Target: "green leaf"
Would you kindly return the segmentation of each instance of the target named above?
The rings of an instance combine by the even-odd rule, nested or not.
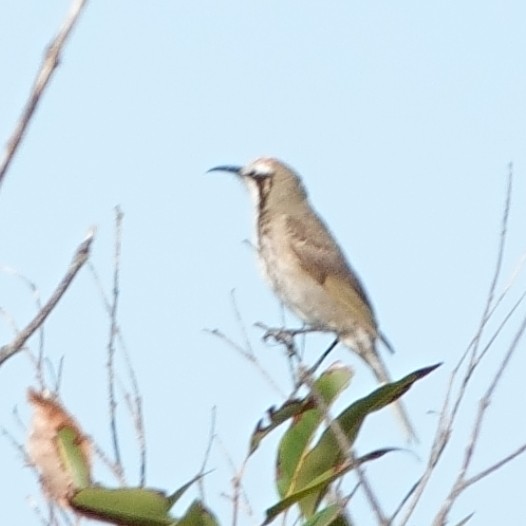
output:
[[[65,426],[58,431],[57,436],[57,448],[65,470],[72,476],[75,489],[83,489],[91,484],[90,467],[84,454],[78,445],[78,433],[73,427]]]
[[[314,386],[316,397],[313,392],[306,398],[309,402],[312,409],[303,413],[294,419],[290,427],[283,437],[278,448],[277,471],[277,485],[280,496],[285,496],[290,490],[291,482],[301,463],[313,438],[324,418],[323,414],[316,406],[315,400],[319,397],[328,407],[349,384],[352,374],[351,368],[345,367],[331,367],[326,371],[315,381]]]
[[[339,466],[346,457],[355,440],[361,426],[366,416],[388,405],[404,394],[414,383],[434,370],[439,365],[435,365],[414,372],[395,382],[383,385],[364,398],[358,400],[346,408],[334,421],[334,425],[324,431],[315,447],[306,454],[302,454],[301,458],[295,458],[292,464],[295,468],[293,473],[287,473],[287,485],[278,485],[281,496],[285,497],[298,492],[312,484],[314,480],[331,470],[337,470]],[[317,491],[310,493],[299,502],[302,513],[307,518],[313,515],[316,509],[327,490],[328,483]],[[341,432],[340,438],[346,442],[343,452],[333,430],[336,425]],[[281,465],[287,465],[284,458]]]
[[[377,459],[390,452],[395,450],[390,448],[374,451],[355,460],[355,462],[346,461],[335,468],[331,469],[312,480],[310,484],[298,491],[289,495],[273,506],[266,511],[266,519],[264,524],[270,523],[276,516],[292,506],[294,504],[300,501],[310,495],[315,495],[318,499],[320,494],[320,489],[326,489],[328,485],[358,466],[368,461]]]
[[[206,473],[202,474],[197,475],[178,489],[168,497],[169,506],[170,508],[177,502],[190,486],[203,477]]]
[[[69,500],[72,507],[82,514],[99,520],[132,526],[170,526],[175,524],[175,519],[167,513],[171,506],[169,499],[161,492],[152,489],[136,488],[121,488],[113,489],[101,487],[89,487],[79,491]]]
[[[313,408],[312,400],[308,399],[292,399],[286,401],[280,408],[276,409],[274,407],[270,407],[267,412],[269,423],[265,426],[263,419],[260,420],[251,436],[249,450],[249,456],[254,453],[265,436],[266,436],[277,427],[291,418],[297,417],[306,411]]]

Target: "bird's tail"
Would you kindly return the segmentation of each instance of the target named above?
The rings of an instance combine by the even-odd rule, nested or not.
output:
[[[371,369],[375,377],[381,384],[388,383],[392,381],[385,364],[380,356],[374,347],[370,347],[367,351],[358,353]],[[401,400],[399,399],[393,402],[393,408],[397,414],[397,418],[402,426],[408,442],[418,442],[418,438],[404,406]]]

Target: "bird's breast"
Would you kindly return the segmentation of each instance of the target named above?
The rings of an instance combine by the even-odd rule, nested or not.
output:
[[[323,286],[302,267],[297,255],[293,250],[284,222],[274,221],[260,222],[258,230],[258,252],[261,270],[275,293],[281,301],[301,319],[309,325],[324,329],[337,330],[340,324],[339,318],[345,313],[338,313],[334,303],[328,296]]]

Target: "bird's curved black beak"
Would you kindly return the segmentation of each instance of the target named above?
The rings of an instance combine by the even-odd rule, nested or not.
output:
[[[206,174],[214,171],[220,171],[233,173],[237,175],[240,175],[242,168],[242,167],[230,165],[223,165],[221,166],[217,166],[207,170]]]

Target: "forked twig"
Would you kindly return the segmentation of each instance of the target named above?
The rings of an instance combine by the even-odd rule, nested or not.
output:
[[[33,319],[14,339],[10,344],[5,345],[0,348],[0,366],[8,359],[20,350],[37,329],[41,326],[60,300],[71,284],[77,274],[89,257],[91,244],[94,237],[94,231],[92,228],[88,233],[85,239],[78,247],[68,270],[49,299],[44,305]]]
[[[245,348],[237,343],[218,329],[204,329],[205,332],[220,339],[221,340],[236,351],[256,368],[271,387],[281,396],[285,399],[285,395],[281,389],[272,377],[272,375],[262,366],[254,352],[253,352],[251,347]]]
[[[37,312],[42,309],[42,304],[40,291],[36,284],[30,279],[15,269],[10,267],[2,266],[0,270],[17,278],[30,290],[35,302]],[[36,381],[42,390],[45,385],[43,368],[44,352],[44,327],[41,325],[38,330],[39,332],[39,350],[36,358],[30,353],[30,357],[34,362],[36,374]],[[2,313],[11,326],[15,335],[19,332],[14,321],[7,312],[3,311]]]
[[[448,515],[455,501],[462,492],[468,487],[477,481],[493,472],[504,465],[526,449],[526,444],[522,445],[517,451],[498,462],[483,472],[468,479],[466,475],[468,469],[471,464],[478,441],[484,418],[494,392],[500,381],[526,329],[526,317],[524,319],[499,367],[496,372],[493,379],[479,403],[479,408],[473,426],[471,437],[465,449],[464,459],[461,468],[454,484],[449,494],[445,500],[433,523],[435,525],[440,526],[446,523]]]
[[[490,339],[490,343],[485,347],[481,353],[478,352],[482,334],[488,322],[495,312],[496,308],[511,287],[511,283],[507,285],[500,297],[495,301],[495,291],[500,277],[505,248],[512,192],[513,168],[510,163],[508,173],[507,186],[503,210],[496,262],[489,289],[485,306],[478,329],[472,341],[452,372],[441,411],[434,440],[426,467],[423,474],[407,493],[392,519],[407,505],[403,516],[399,524],[403,525],[407,524],[416,507],[433,472],[448,444],[451,436],[458,412],[473,374],[483,358],[487,353],[489,347],[494,341],[517,307],[524,300],[524,294],[507,315]],[[479,436],[478,430],[485,412],[484,405],[490,402],[483,397],[475,424],[472,438],[468,446],[468,450],[473,449]],[[450,410],[450,401],[453,396],[453,389],[456,378],[465,359],[469,354],[470,358],[454,399],[452,408]],[[500,376],[509,359],[511,347],[494,379]],[[490,396],[494,389],[495,379],[491,384],[486,394]],[[470,457],[466,456],[468,465]],[[454,484],[453,491],[458,484]]]

